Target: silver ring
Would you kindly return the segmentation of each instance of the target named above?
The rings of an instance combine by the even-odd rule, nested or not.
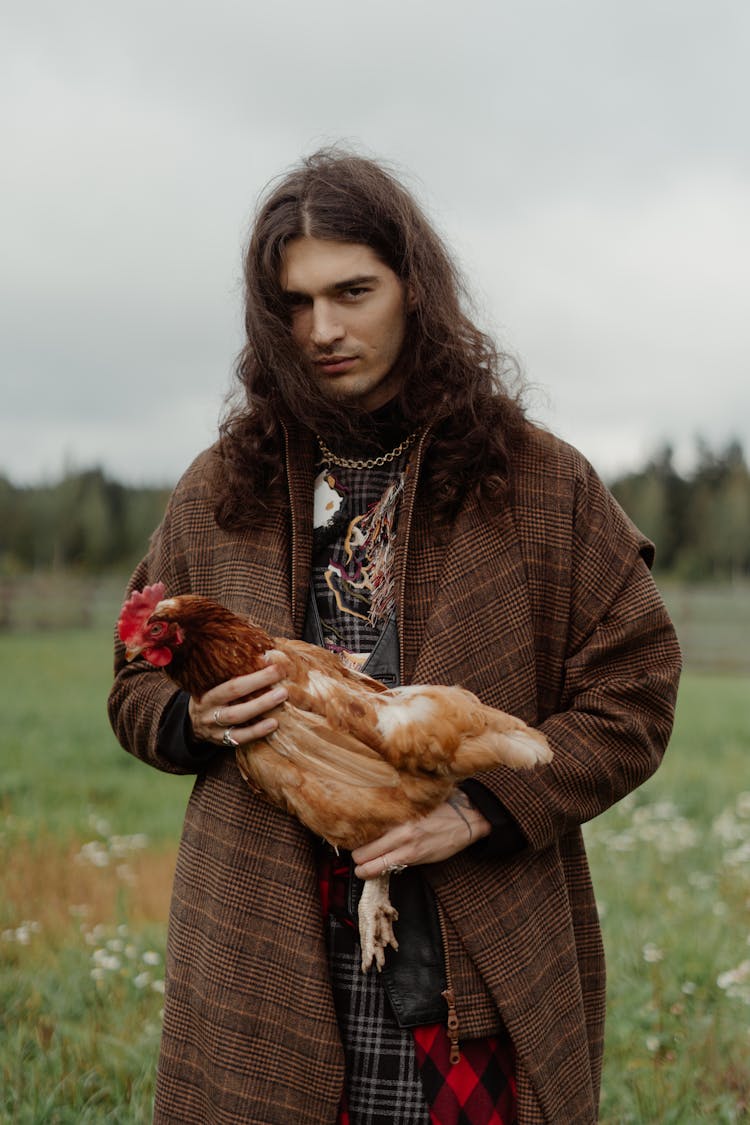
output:
[[[218,726],[223,727],[230,728],[232,724],[224,724],[220,718],[222,708],[221,707],[214,710],[213,717],[214,721]]]
[[[231,733],[232,727],[227,727],[224,731],[222,741],[223,745],[230,748],[237,748],[240,744],[231,737]]]

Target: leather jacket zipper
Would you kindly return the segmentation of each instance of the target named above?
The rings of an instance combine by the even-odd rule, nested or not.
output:
[[[459,1021],[455,1003],[455,995],[453,987],[449,955],[445,922],[442,906],[436,897],[436,903],[444,953],[446,988],[441,994],[445,1000],[448,1007],[447,1026],[447,1034],[450,1045],[449,1058],[451,1065],[456,1065],[460,1060],[459,1035]]]

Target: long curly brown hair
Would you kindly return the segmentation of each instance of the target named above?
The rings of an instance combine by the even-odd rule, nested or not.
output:
[[[275,185],[260,204],[244,261],[246,342],[236,362],[236,392],[220,428],[216,515],[221,526],[234,529],[251,523],[268,490],[279,486],[284,478],[282,419],[295,419],[327,439],[351,446],[354,437],[367,453],[367,429],[355,407],[334,402],[323,396],[291,336],[289,311],[279,280],[286,244],[302,236],[361,244],[370,248],[408,287],[410,302],[404,351],[399,363],[406,373],[397,400],[406,433],[431,423],[432,438],[423,467],[436,515],[451,519],[467,490],[487,496],[500,496],[507,484],[511,446],[526,425],[519,394],[510,390],[510,379],[518,380],[517,366],[465,314],[466,291],[447,250],[409,192],[379,163],[337,148],[315,152]]]

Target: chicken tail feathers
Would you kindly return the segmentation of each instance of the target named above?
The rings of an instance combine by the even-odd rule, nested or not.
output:
[[[453,767],[455,773],[466,776],[502,765],[512,769],[528,769],[551,762],[552,752],[545,736],[539,731],[529,727],[499,730],[489,725],[486,730],[478,735],[464,739],[457,750]]]

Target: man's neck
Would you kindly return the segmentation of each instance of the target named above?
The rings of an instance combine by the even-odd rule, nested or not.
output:
[[[361,456],[363,449],[380,452],[386,452],[399,444],[408,433],[410,429],[409,423],[404,419],[395,397],[375,410],[361,415],[357,425],[357,433],[345,441],[333,439],[334,443],[331,447],[335,452],[350,456]],[[327,441],[326,434],[322,436]]]

